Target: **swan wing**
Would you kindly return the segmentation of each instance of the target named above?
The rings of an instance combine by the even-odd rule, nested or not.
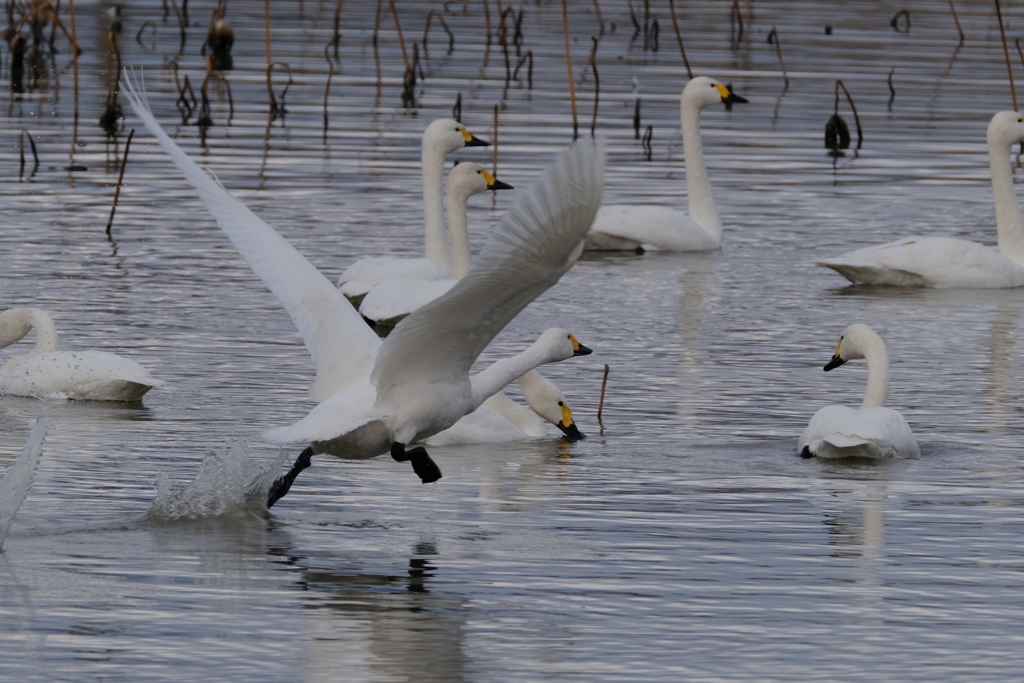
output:
[[[1024,285],[1024,267],[992,248],[972,241],[945,237],[909,237],[889,243],[856,250],[835,258],[818,261],[817,265],[834,269],[855,284],[944,288],[960,287],[971,288],[1004,288]]]
[[[467,377],[472,364],[495,335],[530,302],[558,281],[579,256],[585,236],[601,202],[605,157],[603,144],[580,141],[559,156],[526,193],[521,194],[493,230],[488,242],[465,277],[444,295],[412,313],[399,324],[381,347],[371,377],[380,392],[397,383],[446,382]]]
[[[368,372],[380,344],[379,340],[335,286],[270,226],[253,213],[199,166],[166,134],[153,115],[144,94],[138,91],[126,73],[124,79],[125,91],[132,108],[197,192],[219,225],[254,271],[278,298],[298,328],[313,359],[317,377],[309,390],[314,399],[323,400]]]

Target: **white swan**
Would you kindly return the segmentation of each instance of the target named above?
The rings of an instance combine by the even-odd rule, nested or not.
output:
[[[138,401],[150,388],[163,386],[165,382],[153,378],[147,370],[134,361],[106,352],[88,350],[80,352],[58,351],[58,334],[52,319],[45,311],[37,308],[15,308],[0,312],[0,349],[13,344],[35,329],[37,343],[31,352],[13,357],[0,367],[0,394],[85,400]]]
[[[487,146],[491,144],[470,134],[462,124],[452,119],[439,119],[432,122],[424,132],[422,139],[421,166],[423,193],[425,244],[425,258],[379,257],[367,257],[355,262],[344,271],[338,281],[338,286],[344,295],[357,307],[365,294],[385,280],[399,278],[414,278],[424,280],[452,278],[449,260],[448,238],[445,231],[443,200],[444,156],[466,146]]]
[[[688,82],[680,95],[680,109],[689,210],[689,214],[666,206],[648,205],[609,205],[601,208],[587,238],[586,249],[591,250],[629,250],[704,251],[721,248],[722,228],[704,161],[700,128],[700,113],[703,108],[720,103],[746,103],[746,99],[734,94],[724,85],[708,77],[695,77]]]
[[[866,358],[868,366],[868,384],[864,399],[859,409],[838,405],[825,406],[816,413],[798,441],[797,450],[802,457],[817,456],[827,458],[858,457],[883,458],[918,458],[921,453],[908,424],[900,413],[885,406],[889,382],[889,362],[884,342],[871,328],[863,324],[854,324],[844,330],[833,357],[824,369],[829,371],[852,359]]]
[[[469,197],[489,190],[514,188],[496,179],[480,165],[473,163],[459,163],[449,174],[447,185],[451,279],[423,280],[410,278],[386,280],[367,292],[359,307],[360,314],[380,327],[392,327],[413,311],[445,293],[469,271],[472,259],[469,242],[467,207]],[[441,445],[502,442],[547,436],[545,420],[552,423],[570,439],[584,438],[575,423],[563,393],[535,369],[518,379],[529,409],[513,401],[500,391],[485,402],[486,410],[477,411],[426,442],[430,445]]]
[[[268,430],[263,436],[273,443],[311,443],[268,495],[268,506],[284,495],[315,453],[329,453],[348,458],[370,458],[388,452],[398,461],[410,461],[424,483],[440,478],[440,471],[422,447],[406,451],[406,445],[445,430],[508,383],[540,364],[590,352],[563,329],[547,330],[526,352],[495,363],[472,378],[468,372],[481,351],[514,316],[561,277],[582,253],[582,241],[600,203],[604,164],[603,149],[582,142],[559,156],[553,166],[507,211],[469,273],[445,295],[407,317],[383,344],[336,288],[271,227],[257,217],[200,168],[164,132],[127,76],[124,90],[134,110],[200,196],[221,227],[263,282],[277,295],[302,334],[318,372],[310,393],[320,404],[295,425]]]
[[[467,205],[470,197],[488,190],[513,189],[511,185],[498,180],[481,165],[465,162],[457,165],[450,171],[447,186],[449,227],[446,254],[450,268],[444,278],[420,278],[410,275],[383,280],[367,292],[359,305],[359,310],[363,317],[382,327],[393,327],[403,318],[416,309],[442,295],[469,271],[472,260],[469,243]]]
[[[1024,221],[1015,195],[1010,160],[1011,146],[1024,140],[1024,116],[1016,112],[1004,111],[993,116],[987,130],[987,142],[996,216],[998,250],[972,241],[942,237],[909,237],[890,243],[852,251],[836,258],[818,261],[816,265],[834,269],[855,284],[941,288],[1004,288],[1024,286]]]

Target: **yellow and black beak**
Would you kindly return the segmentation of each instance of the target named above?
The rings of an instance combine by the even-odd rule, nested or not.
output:
[[[731,84],[724,86],[720,84],[716,86],[724,104],[729,105],[736,103],[748,103],[747,99],[734,93],[732,90]]]
[[[571,411],[564,403],[561,407],[562,411],[562,420],[556,425],[569,441],[577,441],[585,438],[585,435],[580,432],[575,423],[572,417]]]
[[[573,346],[574,354],[572,355],[577,356],[590,355],[593,350],[579,343],[574,336],[570,334],[569,339]]]
[[[845,363],[847,361],[840,357],[841,346],[843,339],[841,337],[836,347],[834,355],[829,362],[824,367],[824,371],[829,371],[838,367]]]
[[[469,147],[480,146],[490,146],[491,143],[480,139],[474,136],[465,129],[461,129],[461,133],[462,133],[466,141],[465,146]]]
[[[488,182],[487,189],[492,190],[506,190],[514,189],[513,186],[496,179],[492,174],[485,170],[482,170],[481,173]]]

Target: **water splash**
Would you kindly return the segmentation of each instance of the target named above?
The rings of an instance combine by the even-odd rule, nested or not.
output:
[[[249,457],[246,443],[233,441],[226,449],[208,451],[195,478],[184,489],[175,489],[165,474],[158,478],[156,496],[148,513],[149,518],[163,523],[190,520],[238,517],[267,514],[266,497],[270,486],[281,470],[287,456],[283,453],[267,466],[262,467]]]
[[[1,549],[17,512],[29,491],[36,471],[41,460],[42,448],[46,433],[48,418],[44,416],[39,419],[30,434],[24,448],[0,482],[0,549]]]

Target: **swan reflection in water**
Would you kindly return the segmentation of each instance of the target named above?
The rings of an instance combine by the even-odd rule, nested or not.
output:
[[[466,664],[464,645],[468,598],[432,590],[436,568],[434,557],[438,552],[432,543],[422,542],[415,545],[406,573],[393,575],[334,571],[309,568],[302,571],[304,615],[307,634],[303,681],[336,681],[341,671],[349,681],[361,678],[357,671],[361,668],[372,680],[463,681]]]

